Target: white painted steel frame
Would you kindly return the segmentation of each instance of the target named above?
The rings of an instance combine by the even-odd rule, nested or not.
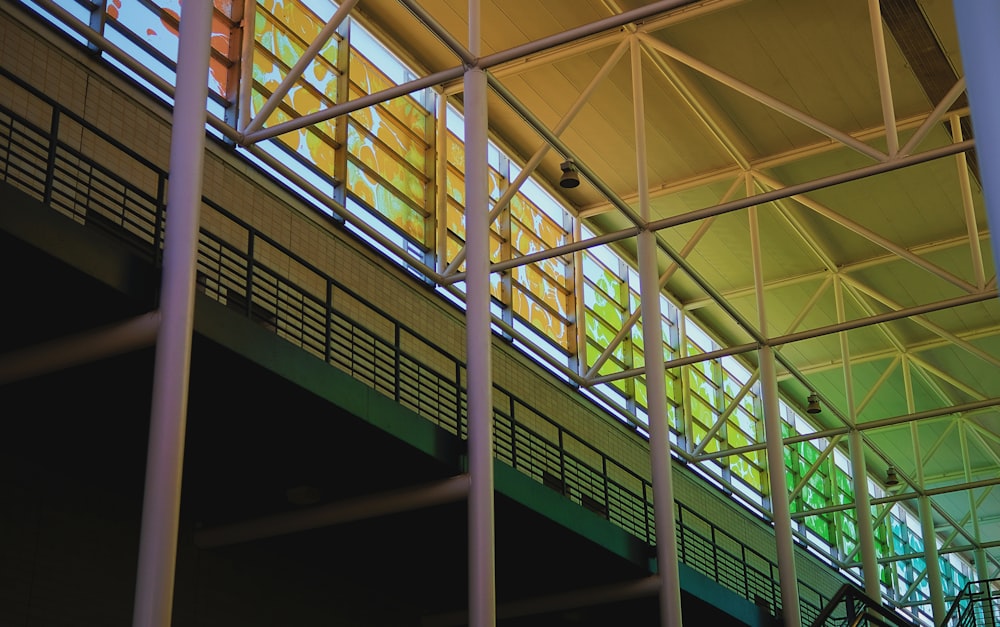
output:
[[[170,217],[165,227],[160,302],[161,322],[157,332],[152,389],[152,398],[133,616],[133,627],[169,627],[171,622],[178,539],[181,487],[193,326],[195,279],[205,146],[206,108],[213,6],[212,2],[195,2],[187,4],[180,18],[176,94],[173,112],[169,161],[170,174],[167,212]]]
[[[0,385],[22,380],[47,373],[152,346],[155,342],[160,323],[160,311],[152,311],[134,318],[69,336],[7,352],[0,356]]]
[[[644,371],[647,389],[647,410],[656,542],[657,570],[660,579],[659,602],[660,626],[665,627],[682,627],[682,616],[678,553],[674,507],[671,449],[667,410],[664,363],[662,359],[646,359]],[[638,266],[640,278],[640,295],[642,318],[657,323],[643,325],[642,333],[644,345],[650,353],[662,353],[662,341],[659,273],[656,243],[652,232],[644,231],[638,234]],[[633,37],[630,41],[630,50],[634,129],[636,145],[636,171],[640,193],[640,215],[647,222],[649,217],[649,196],[641,190],[648,190],[644,94],[639,42]]]
[[[680,223],[673,218],[649,224],[647,217],[641,226],[616,233],[605,239],[595,239],[588,242],[578,242],[574,245],[551,251],[552,255],[579,251],[591,246],[634,236],[641,232],[640,239],[651,231],[706,218],[762,203],[789,197],[804,200],[799,194],[842,182],[919,163],[950,154],[954,154],[964,181],[962,190],[963,200],[969,226],[969,241],[977,250],[980,236],[971,211],[967,174],[967,168],[963,167],[964,152],[973,146],[971,141],[958,141],[951,146],[917,155],[915,159],[903,158],[893,158],[897,151],[893,148],[896,124],[892,112],[891,95],[887,78],[884,74],[884,42],[880,43],[882,39],[880,24],[876,26],[877,0],[869,0],[872,17],[873,38],[876,46],[876,62],[878,66],[884,115],[886,119],[886,132],[889,154],[885,155],[851,137],[829,128],[804,114],[788,107],[730,77],[726,76],[654,39],[641,35],[644,45],[650,49],[665,54],[694,68],[789,116],[883,163],[872,167],[857,170],[847,176],[838,175],[796,186],[780,188],[768,193],[760,194],[742,204],[738,201],[722,204],[700,211],[685,214]],[[556,47],[619,25],[625,24],[643,16],[661,13],[675,6],[691,4],[687,2],[659,2],[636,11],[629,12],[552,37],[479,59],[480,69],[496,65],[499,73],[503,64],[513,68],[513,62],[524,56],[542,51],[549,51]],[[89,30],[84,33],[76,24],[76,19],[48,0],[37,0],[39,4],[92,41],[98,47],[108,51],[112,56],[168,94],[173,94],[172,87],[145,70],[100,35]],[[442,81],[452,80],[462,73],[468,78],[467,69],[459,67],[376,94],[342,105],[343,111],[334,110],[330,117],[343,114],[425,86],[433,86]],[[975,302],[982,299],[996,297],[996,289],[988,290],[980,258],[976,274],[976,285],[969,284],[935,267],[923,262],[914,254],[907,255],[906,251],[886,241],[888,249],[938,275],[970,293],[973,297],[967,302]],[[922,125],[913,138],[897,154],[908,156],[919,140],[931,127],[963,90],[965,80],[960,80]],[[966,51],[965,58],[973,61],[967,63],[969,74],[976,85],[984,85],[986,81],[975,81],[975,60],[984,58],[983,51],[993,51],[997,45],[989,37],[977,39],[976,34],[962,34],[963,49],[973,46],[973,52]],[[980,25],[989,24],[992,31],[999,17],[988,11],[993,9],[960,7],[961,3],[956,3],[956,14],[959,19],[959,28],[969,32],[973,28],[978,17]],[[265,135],[242,134],[209,115],[212,126],[229,138],[246,143],[263,139]],[[808,337],[815,337],[814,332],[804,332],[773,338],[769,344],[774,345],[795,341]],[[979,128],[984,122],[975,117],[979,137],[988,141],[991,146],[998,145],[992,128]],[[988,92],[988,87],[970,87],[970,96],[975,104],[978,90],[980,101],[996,96]],[[431,16],[421,12],[417,2],[406,2],[410,9],[416,12],[423,22],[434,31],[434,24],[427,19]],[[453,41],[448,42],[465,64],[475,58],[471,52],[463,50]],[[944,333],[930,325],[931,330],[937,330],[944,339],[971,349],[971,344]],[[987,206],[991,223],[997,223],[997,203]],[[653,25],[659,21],[654,19],[640,27],[639,32],[645,32],[655,29]],[[368,229],[365,233],[383,244],[383,239],[375,230]],[[869,325],[889,319],[883,316],[870,316]],[[421,268],[430,278],[441,279],[431,268]],[[342,206],[331,207],[338,214],[349,214]],[[842,367],[849,368],[850,356],[844,356]],[[984,167],[997,162],[983,156]],[[528,259],[518,259],[522,263],[529,263],[545,257]],[[491,270],[487,262],[485,282],[488,290],[488,275]],[[844,224],[859,234],[864,234],[852,224]],[[639,196],[649,193],[648,185],[644,185]],[[497,271],[515,266],[511,265],[491,268]],[[754,288],[761,294],[766,286],[758,285]],[[280,163],[272,162],[271,166],[281,171]],[[628,207],[626,203],[618,199],[615,205]],[[405,253],[391,244],[390,249],[398,253]],[[725,133],[718,132],[719,139],[726,140]],[[923,309],[917,306],[907,315],[919,315],[911,312]],[[1000,259],[995,244],[993,257]],[[965,487],[974,486],[977,482],[966,482]],[[246,91],[243,96],[244,112],[246,108]],[[774,186],[781,186],[777,181],[767,181]],[[273,136],[281,132],[276,127],[268,131],[276,131]],[[979,152],[982,156],[988,150],[981,148]],[[440,37],[443,30],[439,28],[435,31]],[[251,18],[244,14],[244,23]],[[355,223],[364,232],[366,227]],[[893,309],[902,310],[896,304]],[[854,283],[853,288],[862,287]],[[986,200],[990,202],[989,191]],[[734,454],[732,449],[726,454]],[[705,455],[698,459],[708,459]],[[956,298],[955,306],[960,304]],[[714,299],[716,294],[709,294]],[[892,317],[899,312],[892,312]],[[952,119],[953,126],[957,123]],[[990,283],[995,285],[995,279]],[[247,47],[245,43],[244,54]]]
[[[465,71],[464,110],[465,155],[466,245],[473,253],[467,261],[466,303],[467,422],[468,426],[467,446],[470,481],[468,520],[469,627],[492,627],[496,622],[495,539],[493,456],[492,351],[489,239],[489,194],[487,142],[487,79],[485,70],[471,66]],[[469,19],[468,34],[470,52],[477,56],[481,48],[481,17],[479,0],[468,0]]]

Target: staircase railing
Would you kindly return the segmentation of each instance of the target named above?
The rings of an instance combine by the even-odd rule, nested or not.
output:
[[[993,579],[969,582],[955,599],[952,605],[941,624],[941,627],[1000,627],[1000,578]]]
[[[816,619],[812,623],[812,627],[864,627],[868,626],[883,627],[915,627],[913,623],[869,597],[862,590],[851,584],[844,584]]]

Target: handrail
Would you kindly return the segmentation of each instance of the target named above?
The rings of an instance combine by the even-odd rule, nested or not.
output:
[[[818,616],[811,623],[812,627],[825,627],[829,625],[845,625],[856,626],[873,624],[886,627],[914,627],[913,623],[905,619],[876,601],[868,597],[866,593],[854,585],[847,583],[842,586]],[[839,609],[843,609],[843,614],[836,614]]]
[[[989,627],[1000,625],[1000,581],[1000,577],[986,580],[972,581],[967,583],[956,597],[941,623],[941,627],[971,626],[977,624],[975,620],[975,614],[977,607],[985,604],[988,608],[981,613]]]
[[[462,385],[465,363],[305,259],[208,198],[202,198],[208,224],[224,221],[227,226],[217,231],[200,229],[198,259],[198,290],[372,387],[460,438],[466,436],[465,391]],[[51,124],[47,130],[0,106],[0,133],[7,133],[6,153],[0,141],[0,179],[10,180],[74,220],[106,229],[157,265],[160,261],[166,172],[0,67],[1,74],[51,108]],[[533,408],[504,387],[494,383],[494,398],[507,400],[505,410],[494,409],[495,457],[611,521],[648,544],[656,544],[650,482]],[[677,533],[681,561],[750,600],[762,599],[774,614],[781,612],[776,563],[678,501]],[[59,139],[60,121],[64,116],[103,142],[105,151],[112,148],[149,172],[147,177],[125,177],[97,163],[95,158]],[[323,295],[308,291],[274,269],[273,259],[280,256],[283,266],[295,267],[295,276],[311,274],[310,284],[324,284]],[[824,595],[802,582],[819,604],[801,598],[803,616],[815,616],[826,602]],[[36,148],[17,155],[10,148],[29,144]],[[367,325],[344,313],[348,310],[370,321]],[[538,424],[556,436],[546,435],[528,424]]]

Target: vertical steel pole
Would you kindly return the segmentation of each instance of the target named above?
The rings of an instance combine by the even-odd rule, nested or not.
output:
[[[898,152],[899,147],[890,78],[882,19],[879,0],[869,0],[869,17],[871,26],[883,116],[886,132],[887,152],[890,157],[894,157]]]
[[[855,513],[857,521],[857,532],[861,555],[865,592],[872,600],[881,603],[881,587],[877,559],[874,542],[874,530],[870,498],[868,491],[868,478],[865,460],[863,439],[860,429],[852,428],[849,434],[850,454],[852,466],[853,484],[855,495]]]
[[[784,447],[782,439],[775,353],[771,346],[763,346],[759,352],[761,386],[764,409],[764,421],[769,487],[778,562],[779,580],[784,624],[790,626],[801,625],[801,615],[788,491],[785,478]]]
[[[976,149],[984,190],[988,221],[991,231],[1000,233],[1000,188],[996,186],[1000,180],[1000,114],[1000,83],[996,79],[995,61],[1000,55],[1000,41],[996,38],[1000,29],[1000,3],[985,1],[954,0],[953,5],[956,20],[963,67],[965,72],[973,127],[976,139]],[[1000,240],[991,237],[995,267],[1000,268]]]
[[[246,128],[252,118],[251,112],[252,108],[253,72],[255,49],[255,20],[257,4],[256,0],[243,0],[241,27],[242,35],[241,56],[239,66],[240,77],[239,82],[236,121],[235,127],[242,131]]]
[[[846,331],[839,333],[843,367],[846,401],[851,428],[849,435],[849,447],[852,466],[852,485],[854,491],[858,541],[861,555],[865,592],[872,600],[881,603],[881,588],[874,539],[867,470],[864,452],[864,444],[861,431],[853,427],[856,422],[856,407],[848,338]],[[843,284],[838,275],[835,285],[835,297],[838,322],[843,322],[846,318],[843,294]]]
[[[647,229],[638,234],[637,249],[640,277],[640,287],[647,394],[647,411],[649,424],[652,480],[656,537],[657,569],[660,579],[659,601],[660,609],[660,624],[664,627],[682,627],[681,601],[670,447],[666,400],[665,367],[662,352],[662,331],[658,264],[655,234]],[[639,192],[640,214],[644,221],[648,221],[650,216],[648,183],[646,165],[645,114],[644,109],[641,64],[641,51],[638,38],[633,36],[631,42],[631,60],[634,108],[634,118],[637,152],[637,183]]]
[[[466,231],[468,255],[467,261],[466,294],[468,392],[468,448],[470,487],[468,510],[469,522],[469,622],[470,627],[492,627],[496,620],[495,595],[495,570],[492,405],[489,224],[487,162],[487,79],[484,69],[469,66],[464,75],[466,186]],[[469,0],[469,49],[476,58],[480,53],[480,9],[478,0]]]
[[[171,621],[181,490],[181,485],[193,325],[194,284],[202,184],[209,58],[213,2],[186,2],[180,18],[177,75],[169,162],[170,172],[160,303],[161,323],[157,336],[144,496],[141,523],[133,627],[169,627]]]
[[[924,556],[926,564],[926,577],[930,590],[933,618],[936,625],[942,624],[947,611],[942,583],[936,532],[932,515],[933,509],[930,498],[925,495],[920,497],[918,501],[924,548]]]
[[[801,612],[794,552],[794,539],[784,461],[784,448],[781,424],[776,361],[773,347],[765,344],[759,352],[759,369],[764,418],[765,446],[772,520],[774,527],[783,620],[785,625],[796,626],[801,624]],[[765,302],[760,235],[758,221],[757,206],[750,206],[749,212],[751,248],[760,333],[767,338],[768,332],[768,321]],[[754,192],[754,180],[748,171],[745,178],[746,193],[751,196]]]

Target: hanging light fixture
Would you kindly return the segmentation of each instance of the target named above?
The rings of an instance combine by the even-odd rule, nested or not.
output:
[[[577,169],[573,161],[571,159],[563,162],[560,166],[563,174],[562,175],[559,183],[562,188],[574,188],[579,186],[580,182]]]
[[[822,410],[820,405],[819,398],[817,394],[813,393],[808,396],[808,405],[806,411],[810,414],[819,414]]]
[[[901,487],[901,483],[898,477],[896,470],[893,466],[888,466],[886,473],[886,477],[885,486],[889,491],[893,491]]]

